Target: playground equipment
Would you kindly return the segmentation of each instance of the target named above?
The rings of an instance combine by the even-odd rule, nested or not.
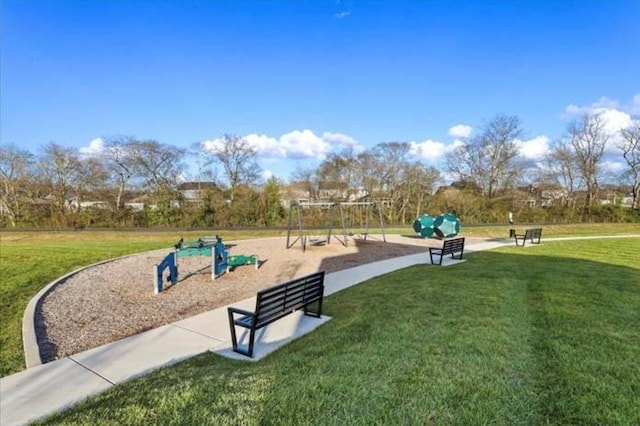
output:
[[[190,242],[186,242],[182,238],[178,243],[174,245],[178,257],[201,256],[211,256],[212,252],[212,248],[216,243],[217,240],[210,237],[202,237],[197,240]]]
[[[202,237],[194,242],[184,242],[183,238],[174,246],[174,251],[170,252],[160,263],[154,266],[154,288],[156,295],[165,289],[165,280],[163,276],[166,269],[170,271],[166,278],[166,282],[174,285],[178,283],[179,271],[178,258],[190,256],[211,256],[211,272],[212,280],[224,273],[229,273],[234,267],[254,264],[256,271],[259,267],[259,260],[257,255],[238,255],[230,256],[228,248],[222,241],[222,238],[217,235],[214,237]]]
[[[306,251],[307,241],[313,245],[319,245],[330,244],[333,229],[334,213],[336,203],[330,202],[315,202],[302,204],[296,203],[292,203],[289,212],[287,231],[286,248],[289,249],[299,241],[303,252]],[[327,213],[324,216],[326,226],[323,230],[323,234],[319,235],[311,235],[312,230],[307,221],[303,221],[304,210],[316,209],[321,208],[326,209]],[[293,226],[294,214],[297,224],[298,236],[295,240],[291,241],[291,236],[294,225]],[[314,228],[318,231],[323,228]]]
[[[434,224],[434,229],[436,234],[441,238],[450,238],[456,236],[460,232],[461,226],[459,218],[451,213],[445,213],[440,215],[435,219]]]
[[[249,265],[254,264],[256,271],[259,267],[259,260],[257,255],[238,255],[230,256],[228,248],[224,244],[219,236],[216,236],[216,243],[214,247],[212,259],[212,280],[215,280],[215,278],[225,272],[227,273],[237,266]]]
[[[169,274],[167,277],[167,281],[174,285],[178,282],[178,267],[176,261],[176,256],[175,252],[171,252],[157,265],[154,268],[154,277],[155,279],[154,284],[155,294],[162,292],[164,288],[164,284],[163,275],[165,269],[169,268]]]
[[[415,232],[426,238],[435,236],[439,238],[448,238],[456,236],[460,232],[461,226],[460,220],[453,213],[443,213],[434,219],[431,215],[427,214],[422,215],[414,221],[413,228]]]
[[[423,214],[418,218],[414,221],[413,226],[414,231],[419,234],[423,237],[428,238],[433,236],[434,232],[434,219],[431,215],[427,214]]]
[[[339,203],[340,214],[344,239],[343,243],[346,247],[347,236],[352,236],[358,234],[366,241],[370,234],[370,225],[374,225],[374,216],[377,217],[379,231],[382,236],[382,240],[386,243],[386,239],[381,204],[376,201],[362,201],[360,202],[343,202]]]
[[[375,222],[373,216],[377,212],[378,226],[383,241],[386,242],[381,204],[374,201],[364,201],[362,202],[337,202],[293,203],[290,208],[287,229],[286,249],[292,248],[299,240],[303,253],[306,249],[307,244],[316,245],[330,244],[332,236],[344,246],[347,246],[349,237],[357,234],[362,235],[365,241],[370,234],[370,225]],[[304,211],[321,208],[327,212],[319,219],[324,219],[325,227],[311,227],[308,220],[304,220]],[[342,231],[341,235],[333,233],[336,219],[336,208],[339,212],[340,224]],[[292,240],[292,234],[297,227],[297,237]],[[313,230],[321,233],[321,235],[312,235]]]

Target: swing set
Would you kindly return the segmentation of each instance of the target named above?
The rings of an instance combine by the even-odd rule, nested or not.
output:
[[[330,244],[334,222],[334,212],[337,204],[332,202],[306,202],[302,204],[297,202],[290,205],[287,229],[286,249],[290,249],[299,241],[303,252],[306,250],[307,244],[314,245],[321,245]],[[321,209],[326,210],[320,219],[325,219],[325,224],[324,228],[320,228],[310,225],[311,219],[309,211],[317,211]],[[292,240],[292,232],[294,228],[298,228],[298,236]],[[319,231],[323,229],[327,232],[320,235],[312,233],[314,231]],[[294,215],[296,224],[294,226]],[[306,220],[302,220],[304,215]]]
[[[349,238],[353,239],[357,235],[362,239],[366,241],[368,237],[375,238],[370,235],[370,226],[374,224],[374,216],[377,216],[379,233],[382,237],[382,241],[386,242],[386,238],[382,213],[381,204],[375,201],[364,201],[360,202],[333,202],[293,203],[290,208],[288,218],[286,248],[289,249],[299,242],[304,253],[307,245],[316,246],[330,244],[332,236],[346,248]],[[319,219],[324,219],[324,226],[311,226],[310,212],[320,208],[326,211]],[[334,235],[333,231],[336,226],[336,210],[338,211],[342,233]],[[297,237],[293,240],[292,235],[297,228]]]

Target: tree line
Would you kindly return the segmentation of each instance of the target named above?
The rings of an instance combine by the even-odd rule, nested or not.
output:
[[[328,155],[316,168],[298,168],[287,183],[275,177],[262,181],[256,149],[238,135],[223,135],[210,147],[200,143],[187,148],[131,137],[109,137],[99,153],[87,155],[74,148],[50,142],[34,153],[13,144],[0,146],[0,226],[5,227],[198,227],[281,226],[287,223],[287,209],[291,202],[376,200],[382,205],[385,223],[404,226],[423,213],[455,212],[466,224],[504,222],[508,211],[515,212],[520,221],[569,222],[589,220],[637,221],[640,209],[640,120],[614,134],[608,132],[602,114],[587,114],[570,123],[564,135],[553,142],[543,161],[531,162],[519,154],[518,141],[525,132],[518,116],[498,115],[489,120],[471,137],[461,139],[457,147],[446,154],[446,165],[439,169],[425,165],[412,153],[410,144],[405,142],[384,142],[359,153],[349,150]],[[612,143],[617,146],[625,167],[614,176],[606,175],[604,160],[606,150]],[[632,198],[629,207],[621,207],[614,199],[602,204],[604,190]],[[308,223],[320,224],[325,213],[320,209],[309,209]],[[187,159],[195,166],[194,176],[187,176]],[[190,198],[185,188],[198,195]],[[445,176],[453,183],[442,185]]]

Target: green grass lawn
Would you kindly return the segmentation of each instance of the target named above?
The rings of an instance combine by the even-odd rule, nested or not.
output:
[[[486,424],[513,425],[524,424],[640,424],[640,238],[546,242],[542,246],[510,247],[465,255],[469,261],[450,267],[415,266],[380,277],[325,298],[325,313],[334,318],[314,332],[290,344],[257,363],[230,360],[208,353],[118,386],[47,420],[47,424],[115,424],[272,425],[291,424],[361,425]]]

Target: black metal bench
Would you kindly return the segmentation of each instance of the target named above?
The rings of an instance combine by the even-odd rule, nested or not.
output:
[[[530,240],[531,244],[540,244],[541,236],[542,232],[542,228],[533,228],[531,229],[527,229],[524,234],[520,234],[514,233],[515,240],[516,246],[524,246],[526,241],[526,240]],[[521,240],[521,244],[519,243]]]
[[[445,255],[450,254],[453,259],[456,259],[455,253],[460,253],[458,259],[462,259],[464,248],[464,244],[465,238],[461,237],[459,238],[445,240],[441,248],[433,247],[429,248],[430,259],[432,264],[435,264],[434,259],[434,255],[439,255],[440,257],[438,265],[442,265],[442,261]]]
[[[322,314],[322,303],[324,291],[324,271],[315,273],[264,289],[257,293],[256,306],[254,312],[244,310],[232,307],[228,307],[228,314],[233,347],[233,351],[253,358],[255,331],[299,309],[304,309],[304,314],[319,318]],[[248,349],[239,348],[236,333],[236,326],[242,327],[249,330]],[[314,310],[309,309],[310,305],[316,305]]]

